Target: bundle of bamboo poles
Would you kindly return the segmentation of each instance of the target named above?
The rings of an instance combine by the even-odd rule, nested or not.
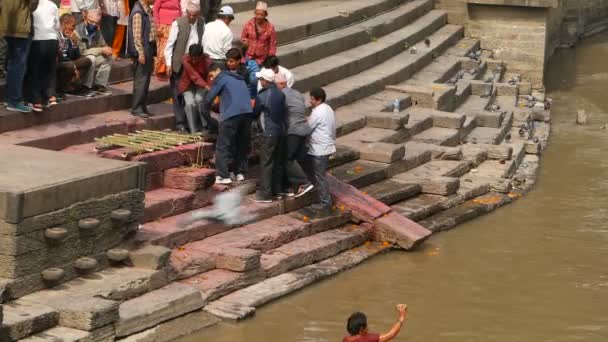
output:
[[[142,130],[127,134],[116,134],[94,139],[98,143],[95,147],[97,151],[103,151],[123,147],[130,150],[122,155],[126,158],[133,155],[168,149],[183,145],[202,141],[202,135],[195,135],[181,134],[163,131]]]

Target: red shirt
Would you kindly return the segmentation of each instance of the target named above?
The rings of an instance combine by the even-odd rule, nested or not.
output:
[[[255,59],[257,63],[261,65],[268,55],[276,55],[277,47],[276,31],[273,25],[268,21],[262,26],[257,25],[257,32],[256,29],[256,21],[254,17],[246,23],[243,29],[241,37],[242,42],[248,45],[247,56],[251,59]]]
[[[344,337],[344,338],[342,342],[379,342],[380,335],[378,334],[368,334],[364,335],[348,336]]]
[[[207,55],[198,63],[193,63],[190,56],[188,54],[184,54],[182,62],[182,73],[178,85],[178,93],[180,94],[184,92],[189,89],[192,84],[199,88],[204,88],[210,83],[207,81],[208,75],[208,67],[212,62]]]

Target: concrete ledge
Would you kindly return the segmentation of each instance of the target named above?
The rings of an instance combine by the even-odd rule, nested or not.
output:
[[[511,6],[533,7],[552,8],[559,8],[559,0],[466,0],[470,4],[494,5]]]

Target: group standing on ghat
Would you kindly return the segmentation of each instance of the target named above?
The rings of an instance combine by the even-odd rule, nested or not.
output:
[[[234,19],[234,10],[229,6],[221,6],[221,0],[1,0],[0,5],[0,77],[6,78],[4,106],[7,110],[27,113],[44,111],[66,99],[66,95],[85,97],[106,96],[112,94],[107,85],[114,61],[127,57],[134,65],[131,115],[146,119],[152,115],[146,105],[152,76],[170,83],[176,130],[181,132],[216,134],[216,183],[221,184],[244,181],[247,177],[253,130],[261,135],[260,185],[255,196],[257,202],[271,202],[277,198],[302,196],[316,188],[319,202],[312,206],[321,215],[331,213],[331,198],[326,176],[330,155],[335,152],[336,127],[334,111],[326,102],[327,95],[321,87],[310,90],[310,115],[305,97],[293,87],[296,77],[281,64],[277,54],[277,33],[270,19],[266,2],[257,2],[253,17],[244,24],[240,40],[235,41],[230,26]]]

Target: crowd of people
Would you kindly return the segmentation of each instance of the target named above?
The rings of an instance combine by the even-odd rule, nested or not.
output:
[[[162,81],[168,81],[172,90],[176,130],[191,133],[207,132],[217,134],[216,153],[217,184],[225,184],[245,180],[248,170],[248,158],[251,147],[253,124],[262,137],[261,184],[255,200],[264,203],[283,196],[301,196],[316,188],[319,195],[318,211],[325,212],[331,211],[331,199],[326,179],[329,157],[335,150],[335,118],[333,110],[325,103],[326,95],[322,88],[313,89],[310,93],[311,114],[307,115],[307,102],[303,95],[293,88],[295,77],[289,70],[281,65],[277,55],[277,32],[268,18],[268,5],[264,2],[257,2],[253,17],[244,24],[240,40],[235,41],[230,26],[234,19],[234,10],[229,6],[221,6],[221,0],[1,0],[0,5],[0,77],[6,77],[5,106],[8,111],[40,112],[64,100],[67,95],[91,97],[111,94],[108,83],[113,63],[122,58],[129,58],[134,66],[131,114],[143,118],[151,115],[146,105],[152,75]]]

